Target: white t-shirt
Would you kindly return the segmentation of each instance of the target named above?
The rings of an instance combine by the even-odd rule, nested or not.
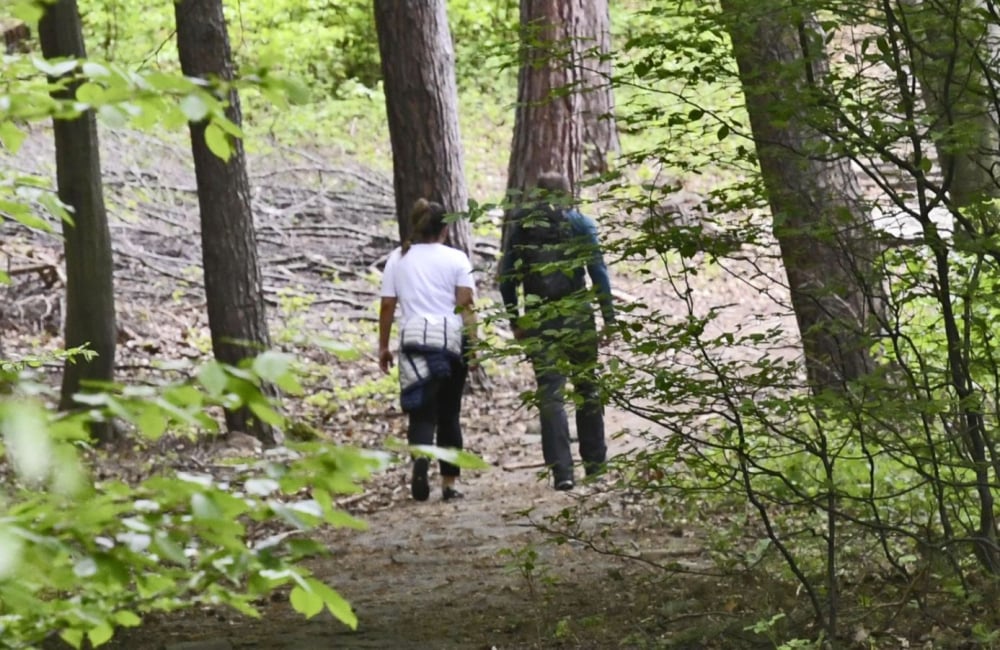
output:
[[[455,293],[456,286],[475,289],[471,263],[465,253],[440,243],[414,243],[405,255],[401,255],[401,248],[395,249],[389,256],[383,273],[381,297],[397,297],[401,310],[402,323],[415,316],[426,317],[446,317],[460,327],[462,323],[461,316],[455,313],[456,306]]]

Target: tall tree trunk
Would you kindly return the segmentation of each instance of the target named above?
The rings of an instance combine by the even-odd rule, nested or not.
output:
[[[583,9],[580,13],[577,31],[580,36],[582,86],[581,103],[582,139],[584,154],[584,171],[590,174],[602,174],[608,171],[608,156],[620,152],[620,144],[614,113],[614,98],[611,80],[612,68],[610,18],[608,0],[583,0]]]
[[[112,247],[103,195],[98,137],[94,112],[89,110],[72,119],[53,119],[59,199],[72,209],[72,223],[63,222],[67,285],[66,290],[65,347],[71,348],[85,345],[97,354],[92,360],[72,359],[65,364],[60,397],[60,409],[71,409],[74,405],[73,395],[81,390],[81,382],[89,380],[112,381],[114,372],[116,337]],[[85,58],[86,54],[76,0],[60,0],[49,6],[39,25],[40,41],[44,58],[70,57]],[[92,425],[92,433],[99,442],[109,440],[112,429],[107,422]],[[77,84],[70,85],[52,94],[59,99],[75,98]]]
[[[205,140],[206,122],[189,124],[194,159],[201,219],[202,251],[208,315],[214,354],[219,361],[234,365],[268,347],[270,343],[253,220],[244,148],[241,139],[230,140],[231,154],[228,160],[222,160],[211,152]],[[225,82],[234,79],[229,39],[221,0],[181,0],[175,3],[178,51],[183,73],[190,77],[216,78]],[[279,442],[273,429],[253,416],[247,409],[226,412],[227,430],[245,432],[268,444]],[[241,122],[240,102],[235,89],[229,89],[226,116],[238,126]]]
[[[815,22],[800,9],[789,8],[784,2],[761,3],[757,0],[721,0],[721,4],[731,36],[764,185],[773,216],[773,231],[778,241],[789,282],[792,305],[802,337],[808,377],[813,390],[842,390],[847,382],[864,376],[874,368],[869,351],[877,324],[874,316],[882,309],[880,276],[877,272],[877,250],[868,213],[863,209],[858,181],[847,161],[809,153],[826,150],[822,135],[809,126],[809,109],[820,89],[827,62],[822,37]]]
[[[458,105],[453,46],[449,27],[445,0],[374,0],[374,10],[380,50],[392,151],[397,215],[401,240],[409,236],[409,216],[418,197],[440,202],[450,213],[464,213],[468,207],[458,116]],[[472,256],[471,229],[468,220],[463,219],[450,226],[448,243]]]
[[[580,24],[581,0],[520,0],[521,43],[517,102],[513,138],[508,170],[508,191],[513,197],[534,185],[540,173],[550,171],[564,173],[574,191],[581,174],[582,148],[580,121],[581,99],[576,89],[580,73],[577,65],[579,42],[575,29]]]
[[[581,96],[577,91],[581,73],[577,28],[581,23],[582,9],[581,0],[520,0],[520,62],[515,120],[508,170],[507,201],[512,204],[506,212],[502,232],[502,247],[506,247],[510,226],[509,216],[525,191],[534,186],[540,174],[547,171],[561,172],[568,180],[572,191],[576,195],[582,164]]]
[[[932,131],[946,188],[956,208],[967,208],[1000,196],[1000,98],[997,88],[997,57],[1000,52],[1000,35],[997,23],[984,20],[982,13],[986,9],[983,0],[956,0],[942,1],[906,0],[899,6],[903,13],[908,48],[915,75],[919,81],[928,114],[934,119]],[[996,230],[997,224],[987,224]]]

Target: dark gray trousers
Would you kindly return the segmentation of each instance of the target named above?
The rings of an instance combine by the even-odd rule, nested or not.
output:
[[[545,463],[551,470],[556,481],[573,478],[573,460],[566,407],[567,381],[572,382],[573,390],[570,395],[576,404],[576,422],[580,457],[588,473],[597,470],[607,459],[603,413],[604,409],[597,377],[598,340],[593,315],[583,319],[561,319],[557,322],[550,321],[530,334],[529,356],[532,362],[538,388],[536,398],[540,416],[543,456]]]

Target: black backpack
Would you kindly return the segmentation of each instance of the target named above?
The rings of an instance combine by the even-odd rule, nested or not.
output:
[[[521,210],[515,216],[516,227],[512,235],[511,250],[520,262],[519,272],[526,294],[549,300],[558,300],[586,287],[581,265],[575,261],[573,229],[565,210],[546,204],[537,204]]]

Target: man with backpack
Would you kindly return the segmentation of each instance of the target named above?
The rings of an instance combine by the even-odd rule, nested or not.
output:
[[[500,270],[500,288],[515,338],[523,343],[533,366],[538,387],[537,402],[540,414],[543,456],[557,490],[571,490],[574,486],[573,462],[565,403],[566,380],[573,383],[580,457],[587,477],[603,471],[606,455],[602,400],[597,379],[598,346],[603,337],[598,334],[592,306],[595,292],[606,328],[614,322],[614,314],[609,277],[598,240],[596,225],[572,206],[569,183],[563,174],[545,173],[540,176],[528,203],[513,214]],[[523,287],[525,313],[519,314],[517,286]],[[587,289],[584,268],[592,279],[593,291]]]

